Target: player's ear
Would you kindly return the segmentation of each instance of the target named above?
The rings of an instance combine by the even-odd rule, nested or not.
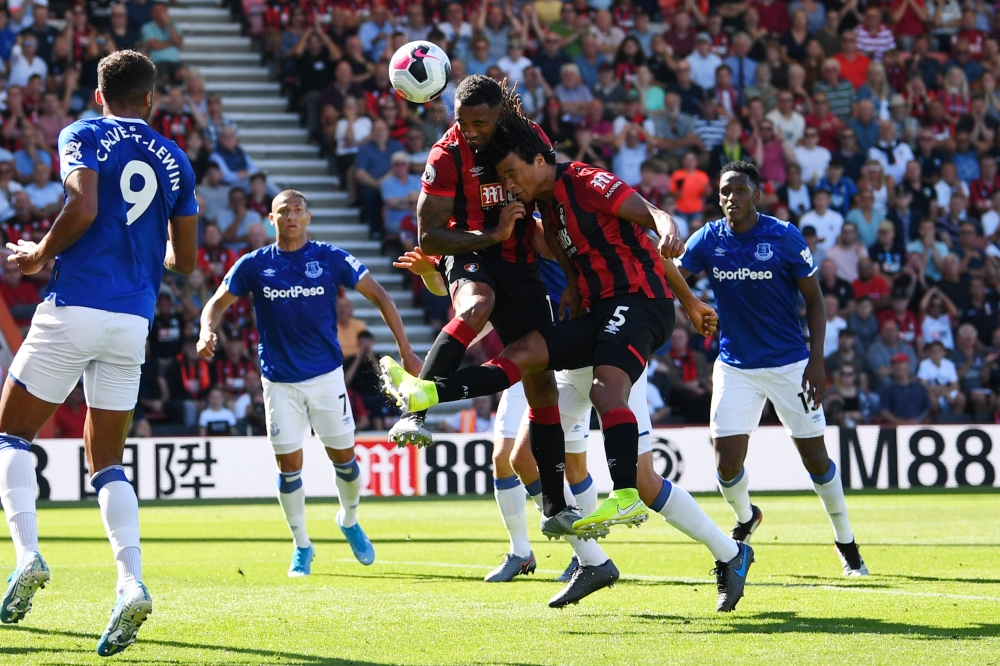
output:
[[[103,108],[104,104],[102,95],[100,89],[94,89],[94,98],[96,102],[99,106]]]

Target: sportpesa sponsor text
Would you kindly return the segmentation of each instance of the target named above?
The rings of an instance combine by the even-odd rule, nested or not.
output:
[[[263,289],[263,294],[265,298],[272,301],[281,298],[293,298],[325,295],[325,290],[323,286],[311,287],[304,287],[300,285],[296,285],[288,289],[276,289],[266,286]]]
[[[773,278],[772,271],[768,270],[762,271],[757,271],[747,268],[741,268],[731,271],[721,270],[717,267],[712,267],[712,273],[713,277],[718,280],[764,280]]]

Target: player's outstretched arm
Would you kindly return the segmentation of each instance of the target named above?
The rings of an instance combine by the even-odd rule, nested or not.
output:
[[[422,362],[414,353],[405,332],[403,323],[393,300],[379,283],[367,274],[356,284],[356,289],[379,309],[383,319],[390,329],[396,341],[404,369],[412,375],[417,375],[422,367]]]
[[[198,220],[197,214],[190,216],[176,216],[170,218],[168,228],[168,243],[164,263],[164,267],[170,270],[187,275],[191,273],[196,268]]]
[[[13,253],[8,257],[8,261],[17,263],[23,273],[27,275],[37,273],[46,263],[71,246],[88,230],[96,217],[98,202],[98,173],[92,169],[78,168],[70,173],[65,179],[66,203],[45,237],[38,243],[19,240],[17,245],[8,242],[7,247]]]
[[[639,193],[633,193],[622,202],[617,213],[619,217],[646,228],[656,231],[660,238],[659,249],[662,258],[667,259],[677,258],[684,254],[685,248],[684,242],[680,237],[677,224],[669,214],[661,210],[646,200]]]
[[[826,387],[826,375],[824,365],[824,344],[826,328],[826,318],[825,305],[817,273],[813,275],[796,280],[806,302],[807,320],[810,336],[809,345],[810,349],[809,360],[804,372],[802,383],[803,390],[807,392],[807,398],[812,404],[814,409],[819,407]]]
[[[448,228],[454,205],[454,197],[437,196],[421,192],[417,202],[418,237],[420,247],[427,253],[432,255],[451,256],[477,251],[506,240],[513,231],[514,222],[526,214],[523,204],[516,202],[507,205],[501,213],[499,225],[493,229],[481,231],[470,231]]]
[[[206,304],[201,314],[199,339],[197,348],[200,355],[208,359],[214,356],[218,342],[218,337],[216,331],[222,320],[225,311],[237,300],[237,296],[229,292],[226,285],[222,284]]]
[[[718,315],[716,311],[695,296],[677,266],[670,259],[664,259],[663,265],[669,287],[681,305],[695,329],[701,335],[707,337],[713,334],[718,329]]]
[[[433,294],[439,296],[448,296],[448,291],[444,279],[431,257],[425,254],[419,246],[410,251],[406,252],[393,262],[393,267],[408,270],[422,279],[427,289]]]

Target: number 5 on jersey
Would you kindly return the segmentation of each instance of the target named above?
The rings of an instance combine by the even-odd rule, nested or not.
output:
[[[127,225],[129,226],[139,218],[148,208],[155,197],[158,187],[156,175],[153,169],[148,163],[138,160],[129,161],[122,171],[120,182],[122,196],[125,202],[132,205],[127,212]],[[132,180],[134,176],[141,176],[143,182],[141,187],[138,191],[132,188]]]

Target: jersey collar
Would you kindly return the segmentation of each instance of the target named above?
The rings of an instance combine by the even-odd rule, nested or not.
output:
[[[136,118],[132,118],[120,117],[113,115],[108,115],[110,116],[105,116],[105,118],[121,122],[132,123],[139,123],[145,125],[148,123],[144,120]]]

